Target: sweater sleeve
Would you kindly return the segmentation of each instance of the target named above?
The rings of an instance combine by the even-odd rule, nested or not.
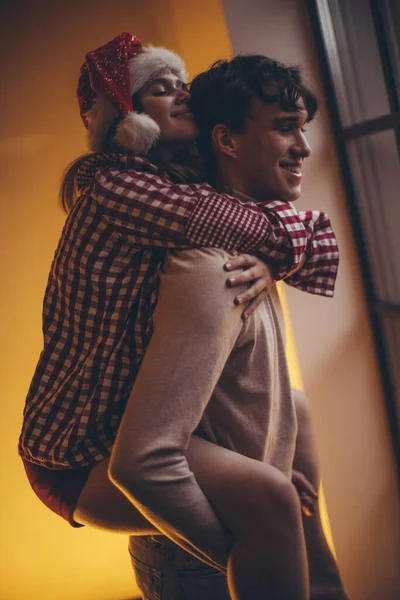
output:
[[[263,205],[242,201],[227,194],[218,194],[209,184],[176,184],[155,174],[132,170],[103,169],[97,171],[92,185],[91,194],[100,206],[105,218],[122,237],[132,245],[168,248],[209,247],[221,248],[228,251],[256,252],[270,264],[280,266],[280,278],[297,266],[305,252],[307,241],[307,232],[296,210],[286,203],[279,201],[268,202]]]
[[[219,250],[202,248],[188,251],[168,252],[160,284],[159,296],[154,318],[154,331],[121,422],[111,460],[110,475],[113,480],[148,519],[163,533],[176,543],[201,559],[217,566],[222,570],[226,568],[228,546],[231,541],[189,467],[185,454],[191,435],[196,429],[242,327],[241,308],[233,305],[235,291],[225,286],[222,266],[230,255]]]

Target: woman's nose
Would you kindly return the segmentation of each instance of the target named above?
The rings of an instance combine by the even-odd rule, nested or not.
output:
[[[177,90],[176,97],[176,102],[179,104],[184,102],[188,102],[190,98],[190,92],[187,90],[182,88],[178,88]]]

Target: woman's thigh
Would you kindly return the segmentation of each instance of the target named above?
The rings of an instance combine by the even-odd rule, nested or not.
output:
[[[152,524],[148,522],[145,518],[117,487],[113,485],[108,476],[109,457],[94,466],[82,491],[77,502],[73,516],[75,521],[82,524],[116,532],[127,533],[131,535],[150,535],[158,532]]]
[[[275,526],[279,526],[279,517],[285,517],[288,512],[299,511],[298,498],[294,487],[286,476],[275,467],[247,457],[225,448],[217,446],[196,436],[192,436],[186,454],[189,465],[194,474],[199,485],[209,500],[218,516],[234,537],[255,533],[257,535],[274,530]]]
[[[200,486],[215,510],[218,516],[234,537],[246,533],[261,520],[265,523],[266,516],[273,515],[277,507],[277,498],[283,495],[291,485],[288,479],[275,468],[239,454],[192,435],[186,454],[189,466]],[[93,468],[78,500],[73,517],[79,523],[113,531],[127,533],[131,535],[148,535],[159,533],[156,529],[124,495],[121,491],[112,484],[108,476],[109,459],[106,459]]]

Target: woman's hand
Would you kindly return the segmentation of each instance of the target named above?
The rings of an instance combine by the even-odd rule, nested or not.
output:
[[[243,313],[243,318],[246,319],[251,315],[265,298],[276,283],[272,276],[269,266],[261,259],[256,256],[247,254],[242,254],[229,260],[223,267],[228,271],[238,270],[242,268],[243,272],[235,275],[227,279],[227,285],[231,287],[251,283],[252,285],[244,292],[235,297],[235,303],[241,305],[250,302]]]
[[[310,517],[314,514],[315,508],[315,503],[318,499],[318,495],[313,485],[309,481],[301,472],[292,469],[292,483],[295,487],[298,493],[300,499],[301,505],[301,509],[305,516]]]

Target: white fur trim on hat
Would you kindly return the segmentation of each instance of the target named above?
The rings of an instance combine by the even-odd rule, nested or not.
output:
[[[151,117],[144,113],[136,113],[132,112],[119,122],[116,128],[116,132],[113,139],[124,149],[133,151],[138,154],[146,154],[154,144],[160,135],[160,127]]]
[[[133,58],[129,60],[129,65],[131,89],[132,95],[138,91],[157,74],[162,72],[169,71],[178,76],[182,81],[186,81],[188,75],[186,71],[184,62],[178,55],[162,47],[155,47],[149,46]]]

